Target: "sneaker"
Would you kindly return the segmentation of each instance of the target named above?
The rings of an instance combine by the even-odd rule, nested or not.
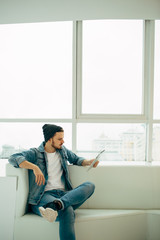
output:
[[[54,222],[56,220],[57,216],[58,216],[57,211],[56,211],[51,208],[49,208],[39,207],[39,210],[43,218],[44,218],[48,221],[50,222]]]

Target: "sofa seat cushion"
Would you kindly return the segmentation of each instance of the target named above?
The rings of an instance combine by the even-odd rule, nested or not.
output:
[[[106,240],[106,236],[108,236],[108,239],[117,240],[123,239],[124,240],[134,240],[136,239],[141,240],[145,239],[146,231],[146,211],[140,210],[126,210],[94,209],[78,209],[75,211],[76,215],[75,231],[76,229],[77,240],[89,239],[96,240],[101,236],[100,240]],[[37,239],[42,240],[46,239],[49,240],[59,240],[58,233],[59,231],[58,222],[51,223],[47,222],[44,218],[38,216],[32,213],[28,213],[21,217],[17,217],[15,221],[14,239],[19,240]],[[120,234],[122,238],[119,239]]]
[[[130,210],[108,209],[78,209],[75,211],[76,217],[76,222],[87,221],[102,219],[109,218],[124,216],[143,214],[147,212],[144,210]],[[41,222],[47,221],[41,217],[38,216],[33,213],[28,213],[23,216],[17,219],[21,219],[21,221],[30,221],[32,218],[32,223],[33,221],[38,222],[36,221],[40,222],[43,221]],[[160,214],[160,211],[159,212]]]

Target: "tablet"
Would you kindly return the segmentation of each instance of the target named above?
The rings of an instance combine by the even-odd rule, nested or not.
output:
[[[88,171],[92,168],[95,163],[99,160],[100,156],[105,150],[105,149],[101,151],[100,151],[93,162],[92,163],[87,170]]]

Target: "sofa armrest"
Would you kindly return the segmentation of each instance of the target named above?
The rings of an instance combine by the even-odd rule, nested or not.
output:
[[[17,181],[16,198],[16,204],[15,215],[16,217],[20,217],[24,215],[26,213],[27,209],[27,203],[29,187],[28,178],[28,170],[20,168],[16,168],[9,164],[7,164],[6,167],[6,176],[15,176],[17,177]]]

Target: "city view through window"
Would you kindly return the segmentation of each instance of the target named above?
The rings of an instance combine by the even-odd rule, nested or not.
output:
[[[105,149],[105,153],[101,157],[101,161],[145,161],[146,136],[146,132],[145,125],[141,125],[117,124],[79,124],[78,129],[78,135],[77,133],[78,138],[77,142],[78,148],[77,146],[78,151],[82,156],[86,155],[89,157],[94,157],[96,153],[101,150]],[[81,141],[83,137],[86,141]]]

